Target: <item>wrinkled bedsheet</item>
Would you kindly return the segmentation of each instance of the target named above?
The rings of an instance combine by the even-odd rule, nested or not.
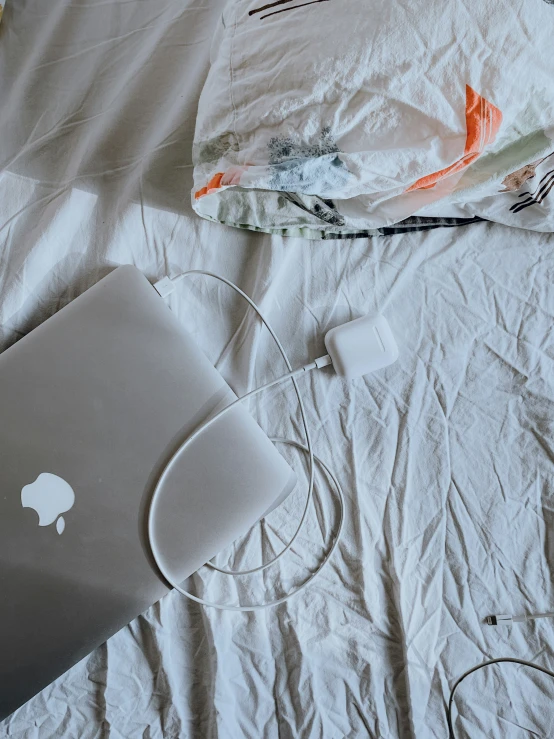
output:
[[[482,623],[486,614],[552,610],[554,423],[554,236],[487,224],[370,239],[312,242],[235,230],[199,219],[190,209],[192,142],[197,100],[208,69],[210,39],[222,6],[214,0],[150,1],[14,0],[7,5],[0,31],[0,349],[7,347],[99,279],[114,264],[133,262],[152,278],[190,268],[210,269],[235,281],[261,305],[297,366],[322,353],[325,330],[341,321],[377,309],[388,317],[401,349],[399,361],[383,372],[346,384],[327,369],[302,380],[316,451],[338,475],[346,493],[346,531],[328,569],[313,587],[278,608],[253,614],[207,611],[171,593],[0,725],[1,738],[106,737],[288,738],[447,737],[443,702],[456,676],[484,658],[512,655],[554,667],[554,627],[550,621],[496,629]],[[225,288],[197,279],[170,297],[171,306],[239,393],[284,370],[268,337]],[[470,676],[457,693],[457,735],[480,739],[554,735],[553,686],[547,678],[510,665]],[[234,582],[202,571],[190,585],[214,599],[268,598],[303,581],[330,543],[337,514],[332,490],[318,477],[318,499],[298,546],[276,571],[254,581]],[[220,559],[220,563],[257,564],[291,534],[306,493],[301,487],[267,522]],[[269,391],[252,409],[268,434],[302,438],[299,417],[290,388]],[[291,456],[301,475],[302,459]]]

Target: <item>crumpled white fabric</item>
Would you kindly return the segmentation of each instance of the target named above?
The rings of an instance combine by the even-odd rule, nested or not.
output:
[[[193,207],[201,216],[230,225],[281,234],[325,238],[369,235],[378,228],[394,224],[425,209],[428,216],[445,216],[455,206],[467,206],[472,215],[484,215],[480,202],[487,198],[487,219],[498,213],[498,220],[526,228],[553,231],[552,201],[542,197],[515,218],[505,189],[516,192],[543,159],[554,152],[554,87],[551,70],[554,64],[554,48],[551,37],[554,10],[550,1],[530,0],[523,11],[520,0],[453,0],[447,2],[364,0],[302,2],[298,0],[228,0],[212,42],[210,71],[201,96],[195,134]]]
[[[345,385],[327,369],[304,379],[303,387],[316,450],[337,474],[348,496],[344,538],[328,570],[314,587],[277,609],[255,614],[218,613],[170,594],[0,725],[0,736],[37,739],[68,737],[336,738],[340,737],[445,738],[444,700],[455,677],[485,658],[511,655],[553,666],[554,628],[550,621],[504,629],[484,626],[486,614],[552,609],[554,354],[554,237],[486,224],[378,239],[314,243],[233,230],[197,219],[183,195],[192,184],[190,155],[195,105],[208,64],[209,39],[221,8],[214,3],[108,3],[100,6],[57,0],[45,7],[33,1],[14,0],[7,7],[0,36],[0,160],[0,347],[4,349],[99,279],[115,263],[134,263],[152,278],[193,268],[213,270],[236,282],[262,306],[297,366],[322,353],[326,328],[375,309],[387,316],[401,348],[399,361],[385,371]],[[198,279],[170,297],[172,307],[239,393],[282,371],[276,350],[228,291]],[[515,739],[526,734],[553,735],[552,686],[548,679],[511,665],[472,675],[458,690],[459,736]],[[274,574],[237,586],[205,573],[191,584],[214,598],[264,597],[303,579],[302,554],[311,568],[329,542],[337,515],[331,491],[320,484],[321,504],[313,510],[296,552]],[[300,437],[301,429],[292,391],[270,391],[253,409],[267,433]],[[267,533],[275,547],[297,520],[305,492],[301,489],[270,519]],[[259,528],[236,554],[236,562],[260,562]]]

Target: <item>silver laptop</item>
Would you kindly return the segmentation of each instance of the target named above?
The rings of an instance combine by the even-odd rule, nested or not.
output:
[[[151,560],[145,535],[147,507],[155,478],[178,445],[195,427],[235,396],[146,278],[132,266],[120,267],[0,356],[0,721],[169,591]],[[239,406],[215,424],[186,451],[161,493],[156,535],[172,577],[182,581],[256,522],[295,487],[295,475],[247,411]]]

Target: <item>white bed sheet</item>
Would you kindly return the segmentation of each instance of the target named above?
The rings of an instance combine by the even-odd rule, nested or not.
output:
[[[204,610],[172,593],[0,725],[0,737],[201,737],[236,738],[446,737],[444,699],[455,676],[483,658],[512,655],[554,666],[554,629],[549,621],[507,629],[484,626],[487,613],[552,609],[554,412],[554,237],[486,224],[382,239],[310,243],[232,230],[199,220],[190,210],[191,148],[196,102],[208,67],[210,39],[222,5],[214,0],[108,0],[104,2],[11,0],[0,29],[0,348],[5,348],[103,276],[115,264],[133,262],[152,278],[194,267],[213,270],[237,282],[264,308],[297,365],[321,353],[324,330],[340,321],[376,309],[386,314],[400,343],[400,361],[385,371],[347,385],[326,370],[302,381],[317,452],[336,472],[348,496],[345,532],[337,554],[317,585],[277,609],[250,615]],[[239,393],[283,370],[274,348],[227,290],[198,280],[171,296],[172,306]],[[459,736],[479,737],[554,736],[553,686],[546,678],[509,665],[472,676],[459,690]],[[274,574],[249,584],[203,574],[194,585],[214,599],[261,598],[294,586],[306,575],[299,552],[312,567],[329,541],[337,515],[331,492],[319,485],[322,501],[313,511],[300,547]],[[235,563],[255,562],[291,530],[304,498],[301,490],[233,553]],[[291,391],[268,393],[255,407],[260,422],[273,435],[300,436],[299,419]]]

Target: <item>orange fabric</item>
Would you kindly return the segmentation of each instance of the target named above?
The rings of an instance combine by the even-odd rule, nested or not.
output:
[[[221,181],[224,176],[224,173],[216,173],[208,183],[207,185],[195,193],[195,200],[214,191],[221,187]]]
[[[405,191],[409,192],[418,189],[430,189],[440,180],[467,167],[478,158],[485,148],[495,140],[502,121],[502,115],[501,111],[473,90],[470,86],[466,84],[466,142],[463,157],[448,167],[418,180]]]
[[[195,199],[198,199],[206,195],[214,192],[223,187],[231,186],[240,184],[241,175],[252,165],[233,165],[224,173],[218,173],[214,175],[207,185],[195,193]]]

